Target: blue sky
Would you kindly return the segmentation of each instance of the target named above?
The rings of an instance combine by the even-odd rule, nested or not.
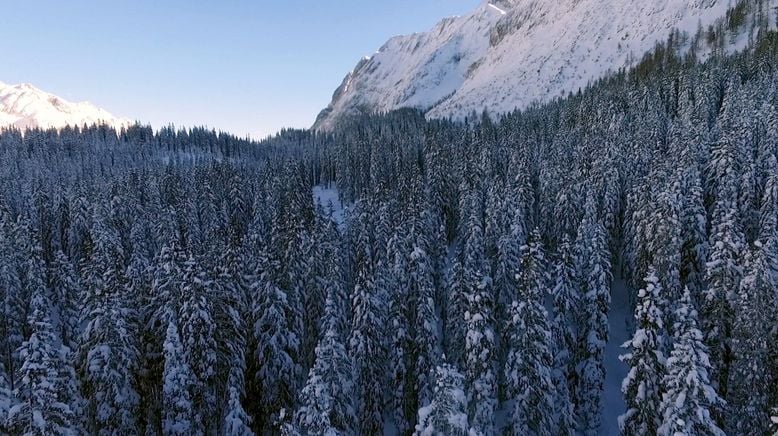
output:
[[[375,52],[390,36],[430,29],[441,17],[463,14],[475,7],[480,0],[241,0],[71,0],[5,1],[0,25],[0,81],[11,84],[27,82],[69,100],[92,102],[116,115],[151,123],[155,128],[172,122],[178,126],[204,125],[242,135],[262,137],[284,127],[309,127],[345,75],[362,56]]]

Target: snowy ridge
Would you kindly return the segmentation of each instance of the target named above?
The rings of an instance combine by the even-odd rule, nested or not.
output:
[[[461,119],[473,112],[504,113],[576,91],[614,71],[634,65],[660,42],[666,41],[673,28],[692,36],[701,28],[705,29],[725,15],[734,2],[730,0],[557,0],[495,0],[483,2],[472,12],[464,16],[444,19],[428,32],[391,38],[374,56],[362,59],[334,93],[332,103],[318,115],[314,128],[326,130],[331,128],[344,116],[388,111],[404,107],[412,107],[428,110],[428,117]],[[766,6],[772,11],[778,4],[778,0],[769,0]]]
[[[79,126],[103,123],[118,128],[132,124],[132,120],[116,117],[106,111],[87,102],[71,103],[59,97],[41,90],[29,84],[8,85],[0,82],[0,127],[14,126],[20,129],[38,128],[61,128],[67,126]]]
[[[490,3],[488,6],[495,10],[502,15],[506,15],[507,13],[507,12],[495,5]]]

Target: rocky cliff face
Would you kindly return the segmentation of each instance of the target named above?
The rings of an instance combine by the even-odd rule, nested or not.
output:
[[[634,65],[658,43],[666,41],[673,29],[687,35],[687,46],[699,29],[705,29],[725,16],[732,2],[728,0],[496,0],[482,3],[468,15],[444,19],[428,32],[392,38],[372,56],[362,59],[335,92],[332,102],[318,117],[314,128],[325,130],[332,128],[343,117],[362,113],[383,112],[404,107],[425,109],[429,117],[460,119],[473,112],[503,113],[574,92],[614,71]],[[764,8],[775,8],[778,0],[768,0]]]

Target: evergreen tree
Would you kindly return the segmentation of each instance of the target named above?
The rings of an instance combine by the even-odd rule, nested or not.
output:
[[[251,271],[263,271],[263,255],[254,258],[259,265],[254,264],[246,255],[246,251],[254,250],[256,246],[248,242],[245,252],[229,245],[215,270],[215,278],[212,282],[211,299],[212,317],[214,325],[214,338],[217,346],[216,391],[217,400],[223,404],[228,401],[229,392],[234,388],[242,399],[247,390],[246,382],[248,346],[252,316],[248,296],[250,291]],[[263,249],[257,249],[257,253],[262,253]],[[233,408],[234,413],[242,413]]]
[[[413,395],[414,384],[413,371],[413,351],[414,344],[412,335],[415,321],[410,318],[413,314],[411,300],[412,296],[409,257],[411,239],[409,235],[402,235],[395,233],[389,240],[387,249],[386,264],[383,260],[379,260],[378,269],[378,280],[387,280],[387,286],[390,290],[388,313],[389,321],[391,327],[388,353],[390,361],[389,369],[390,375],[390,383],[393,392],[389,400],[395,425],[400,433],[406,433],[412,426],[412,421],[415,413]],[[390,270],[390,274],[382,273],[386,267]]]
[[[684,175],[682,183],[687,183],[685,201],[682,209],[683,241],[681,249],[681,285],[688,287],[695,300],[700,300],[708,251],[707,230],[707,217],[704,205],[704,194],[698,170],[694,168]]]
[[[575,348],[575,338],[579,316],[577,314],[580,298],[580,291],[577,286],[576,275],[576,267],[571,245],[568,236],[565,234],[559,248],[559,258],[554,267],[554,282],[551,291],[554,310],[554,324],[561,330],[563,341],[560,345],[563,351],[569,354]]]
[[[170,238],[165,237],[167,241],[155,258],[154,274],[149,305],[146,309],[149,313],[147,322],[161,345],[164,340],[168,322],[168,316],[170,312],[178,313],[183,302],[182,290],[183,286],[183,264],[186,257],[178,236]]]
[[[257,370],[254,376],[257,392],[261,393],[258,404],[258,414],[255,418],[256,428],[262,433],[275,433],[283,410],[293,410],[300,368],[296,360],[300,342],[291,325],[289,317],[291,310],[287,294],[277,286],[273,272],[277,270],[269,260],[264,270],[252,286],[252,291],[254,302],[253,315],[254,321],[253,336],[256,346],[254,357]]]
[[[453,366],[444,363],[436,369],[436,382],[431,403],[421,408],[418,414],[418,422],[413,436],[437,436],[441,435],[464,436],[469,434],[467,408],[467,398],[464,388],[464,376],[457,371]]]
[[[701,310],[703,331],[710,353],[712,368],[712,381],[718,393],[727,399],[729,371],[732,361],[731,340],[734,317],[733,305],[736,299],[742,272],[739,260],[744,247],[744,239],[737,220],[737,208],[727,201],[719,201],[714,210],[710,240],[711,250],[706,272],[707,288],[704,292],[704,299]]]
[[[505,372],[507,397],[514,400],[511,423],[513,434],[551,434],[557,431],[557,417],[554,412],[555,406],[556,391],[553,379],[553,355],[549,346],[553,342],[543,301],[549,284],[544,251],[541,243],[539,230],[535,229],[527,245],[522,247],[521,267],[518,276],[519,291],[518,300],[512,303],[508,327],[509,337],[508,345],[509,351]]]
[[[766,164],[768,170],[759,215],[759,225],[760,233],[759,238],[764,242],[775,234],[778,230],[778,160],[775,155],[770,155]]]
[[[123,253],[113,232],[98,218],[94,251],[89,269],[89,285],[85,291],[83,303],[82,322],[85,326],[81,338],[77,359],[79,363],[78,370],[84,396],[87,401],[87,430],[100,435],[109,435],[119,433],[131,433],[137,430],[137,410],[140,400],[135,383],[134,373],[138,361],[137,340],[134,311],[130,310],[126,301],[126,280],[123,273]]]
[[[283,289],[288,289],[288,299],[293,316],[292,327],[295,333],[300,339],[300,364],[307,369],[312,365],[314,357],[317,339],[320,335],[320,323],[325,297],[317,269],[318,257],[315,252],[320,248],[307,231],[300,230],[289,246],[285,259],[287,279],[289,286]]]
[[[78,277],[69,261],[61,251],[58,251],[55,256],[54,263],[52,270],[52,288],[55,306],[59,308],[59,329],[63,344],[73,350],[77,349],[77,340],[80,334],[79,317],[79,312],[78,305],[81,298],[81,290]]]
[[[223,420],[223,426],[220,433],[227,436],[253,436],[254,434],[251,428],[251,419],[245,411],[241,403],[241,395],[237,387],[231,385],[228,389],[228,398],[227,413]]]
[[[652,266],[661,286],[662,292],[661,299],[655,301],[660,311],[669,319],[672,315],[664,305],[669,301],[677,301],[682,293],[680,272],[681,268],[682,235],[683,227],[680,219],[681,195],[681,185],[679,181],[673,181],[659,196],[654,226],[651,241],[650,250],[653,254]],[[663,330],[658,334],[663,335]]]
[[[355,364],[354,368],[356,385],[357,413],[357,432],[363,434],[376,434],[381,432],[383,427],[383,416],[385,368],[383,364],[386,354],[383,341],[384,337],[385,304],[383,297],[369,273],[369,258],[365,257],[357,261],[363,266],[358,271],[358,275],[352,297],[352,324],[348,348]]]
[[[662,382],[665,371],[665,360],[660,347],[662,341],[659,336],[663,326],[663,316],[659,302],[663,291],[655,270],[651,268],[645,280],[645,288],[638,290],[638,304],[635,311],[636,330],[632,339],[621,346],[630,351],[619,358],[629,366],[629,372],[622,384],[622,390],[627,407],[627,412],[619,417],[619,425],[623,434],[655,434],[661,423],[660,405],[662,392]]]
[[[25,338],[26,321],[25,317],[27,304],[20,274],[22,263],[15,242],[17,235],[17,224],[8,211],[0,208],[0,296],[2,300],[0,308],[0,342],[3,366],[8,373],[9,390],[13,391],[15,387],[14,375],[20,365],[19,358],[17,351],[22,344]]]
[[[182,306],[179,315],[179,319],[183,349],[186,360],[192,373],[191,387],[190,392],[193,406],[192,425],[194,433],[203,432],[207,434],[216,430],[216,420],[212,412],[218,409],[215,388],[216,384],[217,358],[217,345],[215,337],[216,326],[213,317],[213,309],[210,301],[213,284],[207,277],[196,261],[191,257],[184,265],[182,287],[187,299]]]
[[[469,418],[474,431],[479,434],[492,434],[494,426],[494,413],[497,401],[497,384],[495,370],[496,337],[494,331],[492,283],[485,264],[481,213],[477,195],[471,195],[471,214],[468,222],[467,239],[465,245],[464,278],[468,288],[467,300],[469,304],[463,318],[466,326],[465,345],[465,363],[467,370],[465,375],[469,391]]]
[[[6,427],[8,414],[12,407],[15,405],[16,399],[10,388],[9,378],[6,373],[4,366],[0,361],[0,432],[9,433],[9,429]]]
[[[711,410],[722,405],[723,402],[712,386],[709,377],[710,365],[702,334],[697,325],[697,313],[694,307],[690,291],[686,288],[681,300],[677,306],[673,334],[673,347],[666,364],[666,374],[662,384],[665,390],[661,404],[662,424],[658,430],[661,435],[692,434],[706,434],[720,436],[725,435],[712,417]]]
[[[187,435],[195,433],[198,429],[193,427],[192,420],[194,407],[189,393],[193,384],[193,374],[185,358],[184,352],[174,314],[169,314],[170,319],[164,345],[164,355],[165,361],[163,377],[163,419],[162,430],[164,435]]]
[[[558,433],[564,435],[572,434],[575,430],[575,415],[572,402],[573,394],[572,390],[575,386],[575,373],[573,365],[573,358],[576,347],[576,340],[580,292],[577,287],[575,261],[569,237],[565,234],[559,247],[559,258],[554,267],[554,284],[551,292],[553,298],[554,316],[552,327],[554,364],[552,376],[554,381],[557,396],[554,402],[558,421]]]
[[[601,422],[601,401],[605,372],[603,363],[605,347],[609,336],[608,315],[610,303],[610,293],[611,279],[609,254],[607,248],[605,229],[601,224],[596,223],[589,227],[584,227],[584,239],[589,241],[587,252],[589,257],[583,258],[585,275],[585,292],[583,302],[583,319],[580,336],[580,357],[577,369],[579,385],[577,389],[577,411],[580,429],[586,434],[598,434]]]
[[[76,435],[81,432],[76,415],[67,400],[72,393],[67,391],[67,386],[74,381],[60,379],[64,375],[72,375],[72,371],[63,371],[63,366],[68,363],[62,361],[57,349],[59,340],[56,336],[48,314],[51,309],[50,301],[45,297],[45,288],[39,288],[33,294],[31,305],[31,314],[28,320],[31,335],[18,351],[23,362],[18,374],[19,383],[15,390],[15,396],[19,402],[8,411],[8,429],[12,434],[40,435],[56,434],[61,435]]]
[[[731,388],[727,399],[729,415],[728,422],[730,432],[738,434],[765,434],[768,430],[767,425],[770,411],[771,387],[778,383],[771,371],[770,342],[778,321],[774,308],[778,300],[778,256],[772,251],[775,241],[771,238],[766,246],[757,240],[753,249],[748,251],[745,257],[743,279],[741,280],[732,340],[733,361],[729,384]]]
[[[520,250],[522,245],[526,242],[528,232],[525,227],[524,218],[521,214],[521,210],[517,208],[513,213],[509,231],[504,233],[498,240],[497,249],[497,258],[495,272],[495,289],[498,312],[502,308],[509,308],[515,296],[516,290],[518,286],[516,282],[516,272],[519,268],[521,254]],[[505,309],[502,313],[498,313],[498,320],[505,320],[506,316]],[[509,209],[502,213],[509,214]]]
[[[439,325],[435,301],[435,290],[431,263],[427,252],[417,245],[410,256],[410,278],[412,294],[416,296],[416,309],[414,349],[415,363],[413,371],[416,377],[415,390],[416,403],[419,407],[431,401],[435,382],[433,378],[435,368],[441,355],[438,337]]]
[[[352,402],[353,394],[353,370],[352,363],[341,338],[341,334],[338,329],[342,315],[334,288],[326,300],[323,326],[325,330],[316,351],[315,363],[309,374],[307,382],[301,393],[302,405],[295,415],[295,425],[306,435],[354,434],[355,413]]]
[[[448,272],[447,283],[447,291],[446,322],[444,332],[445,337],[446,353],[450,358],[451,362],[457,365],[464,365],[464,354],[466,330],[464,321],[467,310],[467,289],[464,274],[464,268],[460,259],[460,253],[456,253],[452,262],[452,266]]]

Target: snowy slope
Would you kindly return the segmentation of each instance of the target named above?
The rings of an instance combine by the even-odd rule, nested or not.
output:
[[[116,117],[106,111],[86,102],[72,103],[37,88],[29,84],[9,85],[0,82],[0,127],[11,125],[24,129],[37,127],[46,128],[52,127],[61,128],[67,125],[76,126],[91,125],[97,123],[104,123],[117,127],[125,126],[131,124],[130,120]]]
[[[332,102],[318,117],[314,128],[329,129],[343,116],[369,112],[383,112],[403,107],[414,107],[427,110],[432,118],[451,117],[460,119],[473,111],[479,112],[486,109],[493,113],[503,113],[575,91],[613,71],[633,65],[659,42],[666,41],[672,29],[678,29],[693,36],[700,27],[705,28],[725,15],[734,0],[494,0],[483,2],[468,15],[443,20],[428,32],[392,38],[373,56],[362,59],[335,92]],[[771,8],[778,4],[778,0],[769,0]]]

